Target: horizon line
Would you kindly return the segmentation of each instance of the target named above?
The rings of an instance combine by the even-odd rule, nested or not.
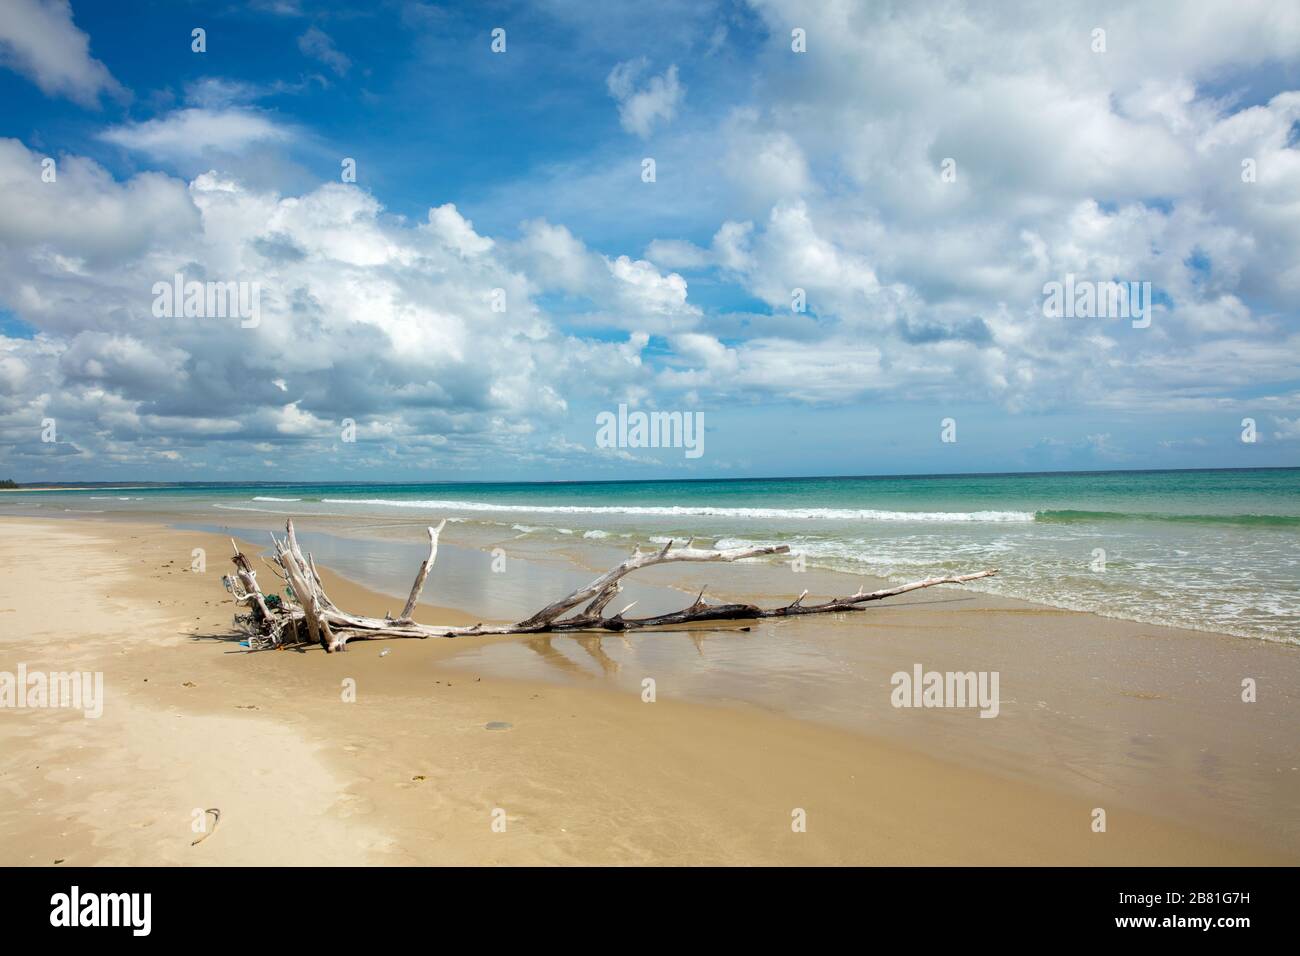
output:
[[[365,481],[349,480],[275,480],[183,481],[163,482],[126,479],[115,481],[51,481],[15,482],[15,488],[1,490],[60,490],[130,488],[141,490],[199,486],[207,487],[343,485],[390,486],[413,485],[497,485],[628,484],[709,482],[846,480],[875,479],[928,479],[1022,477],[1058,475],[1143,474],[1299,470],[1298,465],[1226,467],[1077,469],[1038,471],[958,472],[942,473],[784,475],[725,477],[515,480],[497,479],[462,479]]]

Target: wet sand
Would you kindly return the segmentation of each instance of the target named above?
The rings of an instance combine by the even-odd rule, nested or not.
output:
[[[1291,648],[1111,621],[943,589],[841,618],[685,634],[356,643],[345,655],[287,651],[245,655],[231,637],[232,606],[219,585],[230,543],[213,534],[137,522],[0,519],[0,669],[102,670],[107,690],[103,717],[95,721],[66,710],[0,710],[0,864],[693,863],[744,864],[1295,863],[1297,663]],[[934,669],[1003,669],[1001,714],[987,721],[970,710],[896,710],[888,704],[888,675],[917,662]],[[719,592],[787,593],[789,568],[739,567]],[[746,657],[786,666],[792,646],[814,677],[745,688]],[[327,587],[338,604],[379,615],[400,602],[327,573]],[[852,639],[870,649],[857,672],[823,680],[844,659],[807,650]],[[209,807],[222,811],[215,831],[194,846],[193,814]],[[420,620],[454,623],[476,619],[463,611],[422,605]],[[663,575],[646,590],[671,597],[696,580]],[[1241,676],[1259,679],[1259,703],[1239,702]],[[642,703],[641,679],[656,678],[657,702]],[[207,571],[189,571],[196,546],[207,551]],[[1107,832],[1090,830],[1095,807],[1107,810]],[[807,832],[791,832],[795,810],[806,811]],[[845,714],[815,701],[817,685]],[[348,679],[355,681],[356,702],[341,699]]]

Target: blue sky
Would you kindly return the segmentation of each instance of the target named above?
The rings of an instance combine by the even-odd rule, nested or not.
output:
[[[1172,3],[1097,4],[1047,11],[1035,4],[734,2],[466,4],[204,3],[11,0],[0,34],[0,473],[20,479],[569,479],[1300,464],[1300,148],[1300,14],[1291,3],[1210,4],[1193,24]],[[706,451],[597,447],[595,415],[618,408],[704,413]],[[1153,322],[1044,316],[1043,285],[1065,279],[1151,282]],[[200,281],[258,284],[260,321],[156,314],[154,285],[178,272]],[[343,158],[356,160],[356,183],[340,179]],[[956,420],[956,442],[939,440],[945,418]],[[206,30],[206,52],[192,51],[193,28]],[[1256,442],[1241,441],[1245,418],[1256,422]],[[505,29],[505,52],[490,49],[495,28]],[[642,181],[644,158],[655,160],[655,182]]]

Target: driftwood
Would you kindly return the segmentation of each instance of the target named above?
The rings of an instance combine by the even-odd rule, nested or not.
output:
[[[311,643],[331,652],[344,650],[350,640],[580,632],[619,632],[701,622],[747,620],[857,611],[869,603],[935,585],[959,584],[997,574],[997,568],[958,576],[938,577],[870,592],[860,589],[853,595],[805,605],[806,591],[788,605],[768,609],[751,604],[705,604],[703,589],[689,607],[671,613],[639,618],[625,617],[635,602],[609,617],[604,610],[621,589],[621,579],[640,568],[677,562],[729,562],[789,552],[787,544],[725,549],[692,548],[694,538],[675,551],[671,539],[661,550],[634,554],[584,587],[547,606],[521,622],[505,625],[443,626],[418,624],[412,617],[437,555],[439,535],[446,522],[429,528],[430,554],[420,567],[400,617],[364,617],[340,609],[328,598],[312,558],[301,551],[290,519],[283,540],[272,535],[276,563],[267,565],[287,584],[288,598],[263,594],[250,563],[233,542],[236,573],[222,579],[238,604],[250,611],[235,618],[248,637],[251,651]]]

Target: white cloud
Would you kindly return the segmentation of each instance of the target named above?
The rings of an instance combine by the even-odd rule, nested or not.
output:
[[[681,240],[657,240],[651,242],[645,252],[646,258],[659,265],[668,268],[699,269],[713,264],[715,260],[708,251],[700,248],[689,242]]]
[[[803,5],[790,0],[760,0],[754,5],[770,32],[752,99],[704,122],[718,130],[669,165],[704,170],[720,149],[726,157],[709,189],[726,195],[730,210],[707,247],[663,233],[646,246],[646,257],[664,269],[710,270],[768,305],[772,316],[706,316],[699,331],[727,330],[740,373],[723,382],[702,355],[668,357],[674,382],[733,391],[741,387],[779,397],[861,395],[892,386],[910,399],[939,394],[999,403],[1010,409],[1137,405],[1226,397],[1252,377],[1282,389],[1300,373],[1300,357],[1286,345],[1298,335],[1294,299],[1300,288],[1300,152],[1294,144],[1300,92],[1283,91],[1243,110],[1229,93],[1207,91],[1255,75],[1277,83],[1273,65],[1300,57],[1300,8],[1269,3],[1209,8],[1193,24],[1172,3],[1106,4],[1094,12],[1049,11],[1031,4]],[[1158,298],[1151,329],[1138,331],[1116,322],[1046,320],[1041,311],[1043,283],[1066,275],[1150,282]],[[811,53],[789,55],[789,24],[807,28]],[[1108,30],[1108,53],[1091,53],[1091,29],[1101,22]],[[791,291],[806,291],[809,314],[791,313]],[[1259,180],[1242,182],[1242,157],[1254,159]],[[955,182],[939,175],[946,158],[955,160]],[[787,375],[773,357],[784,354],[797,374]]]
[[[522,236],[514,248],[515,257],[530,273],[537,276],[549,289],[584,295],[592,291],[601,280],[603,272],[598,258],[564,226],[551,224],[543,220],[532,220],[522,223]]]
[[[1281,441],[1289,441],[1300,440],[1300,417],[1291,418],[1275,416],[1273,420],[1277,427],[1273,434],[1274,439]]]
[[[100,61],[89,55],[89,37],[73,23],[71,6],[68,0],[6,0],[4,14],[0,18],[0,63],[26,75],[48,96],[64,96],[84,106],[98,108],[101,93],[122,98],[126,92]]]
[[[64,265],[60,271],[74,272],[73,263],[82,263],[93,270],[98,264],[129,261],[156,243],[165,243],[191,231],[200,221],[183,183],[159,173],[144,173],[120,184],[97,164],[77,156],[58,156],[56,182],[42,182],[41,155],[32,152],[15,139],[0,139],[0,244],[14,260],[29,256],[37,258],[56,250]],[[30,310],[41,313],[38,303],[47,298],[48,290],[41,290],[29,281],[33,278],[20,270],[14,279]]]
[[[878,395],[913,402],[996,402],[1008,410],[1275,414],[1279,437],[1293,432],[1300,400],[1287,386],[1300,376],[1300,152],[1293,141],[1300,100],[1276,65],[1300,59],[1300,12],[1291,4],[1223,4],[1186,18],[1175,3],[1105,4],[1086,14],[1025,4],[807,4],[755,0],[768,37],[743,72],[707,81],[715,102],[694,91],[688,116],[675,66],[653,76],[648,57],[622,62],[606,77],[626,131],[656,140],[661,182],[641,189],[625,143],[594,148],[592,160],[544,166],[473,206],[478,223],[528,216],[516,235],[486,235],[450,197],[411,223],[387,213],[373,194],[339,183],[280,193],[229,176],[258,164],[208,161],[303,135],[250,106],[259,91],[212,78],[187,89],[186,110],[108,131],[108,139],[153,159],[188,159],[189,182],[151,172],[119,182],[89,160],[60,156],[58,188],[40,184],[39,154],[0,140],[0,304],[42,334],[0,343],[0,435],[30,435],[31,417],[50,409],[69,419],[84,454],[131,456],[142,440],[187,441],[184,423],[251,456],[323,448],[345,414],[358,420],[365,441],[420,455],[546,457],[573,450],[554,435],[585,400],[851,402]],[[263,326],[247,332],[149,320],[147,286],[176,270],[263,283]],[[1149,330],[1114,321],[1045,319],[1042,284],[1065,276],[1150,281],[1160,297]],[[1120,456],[1124,436],[1097,430],[1065,455]],[[710,67],[736,69],[731,54],[755,34],[731,20]],[[792,57],[787,40],[793,21],[809,29],[810,54]],[[635,239],[601,250],[583,240],[599,230]],[[1092,54],[1089,33],[1104,21],[1110,51]],[[507,312],[491,311],[492,289],[507,290]],[[806,291],[808,312],[790,309],[795,287]],[[940,178],[941,161],[955,159],[956,181]],[[1251,158],[1257,181],[1242,182],[1241,161]],[[735,308],[699,307],[701,293]],[[143,361],[141,348],[157,349],[156,368]],[[694,39],[703,53],[713,24]]]
[[[351,59],[336,48],[331,37],[317,27],[313,26],[298,38],[298,47],[303,54],[323,63],[337,75],[343,77],[351,67]]]
[[[583,319],[584,324],[611,326],[630,330],[657,332],[680,331],[694,326],[702,316],[701,310],[688,301],[688,284],[682,276],[674,272],[663,273],[650,261],[623,256],[609,258],[589,249],[566,228],[538,220],[524,223],[522,238],[510,248],[514,262],[529,275],[532,286],[537,292],[556,291],[586,298],[597,307],[595,312]]]
[[[214,171],[185,182],[153,172],[119,183],[88,159],[65,158],[57,184],[40,184],[39,157],[15,141],[0,141],[0,183],[23,183],[22,215],[0,220],[0,306],[39,330],[36,339],[0,339],[0,443],[13,463],[54,453],[35,446],[42,417],[55,417],[68,441],[61,453],[125,465],[155,460],[158,451],[180,450],[186,467],[204,459],[215,468],[234,468],[260,460],[270,445],[285,456],[329,454],[351,468],[380,447],[389,464],[415,466],[435,450],[443,461],[481,461],[494,455],[522,456],[564,426],[572,395],[607,395],[651,378],[639,361],[647,336],[612,343],[567,337],[532,301],[539,284],[522,271],[522,253],[483,236],[450,204],[430,209],[427,222],[408,226],[358,187],[332,182],[295,197],[260,191]],[[691,315],[683,279],[626,257],[607,259],[543,222],[534,231],[538,244],[583,261],[593,310],[643,315],[667,321]],[[259,284],[261,323],[242,329],[237,319],[155,318],[152,286],[178,273],[190,280]],[[360,447],[355,460],[334,452],[343,418],[357,421]],[[508,309],[494,312],[490,293],[504,288]]]
[[[428,211],[428,228],[444,243],[456,249],[464,256],[481,255],[493,249],[493,241],[474,232],[472,223],[461,216],[454,205],[449,203]]]
[[[619,104],[620,123],[625,130],[643,138],[648,137],[657,123],[671,123],[684,96],[685,88],[679,83],[676,64],[672,65],[661,75],[651,76],[643,86],[638,86],[638,81],[649,67],[647,58],[641,57],[616,64],[607,77],[607,87],[611,95]]]
[[[813,178],[803,151],[796,137],[787,132],[773,129],[762,121],[757,111],[750,109],[740,109],[733,114],[723,132],[723,139],[727,144],[727,168],[739,186],[744,198],[761,208],[783,200],[798,201],[814,191]]]
[[[160,160],[179,160],[190,159],[210,153],[237,154],[256,144],[290,141],[293,137],[291,131],[273,122],[266,114],[246,108],[213,109],[193,107],[174,111],[164,116],[139,123],[130,123],[109,128],[100,135],[104,140]]]

